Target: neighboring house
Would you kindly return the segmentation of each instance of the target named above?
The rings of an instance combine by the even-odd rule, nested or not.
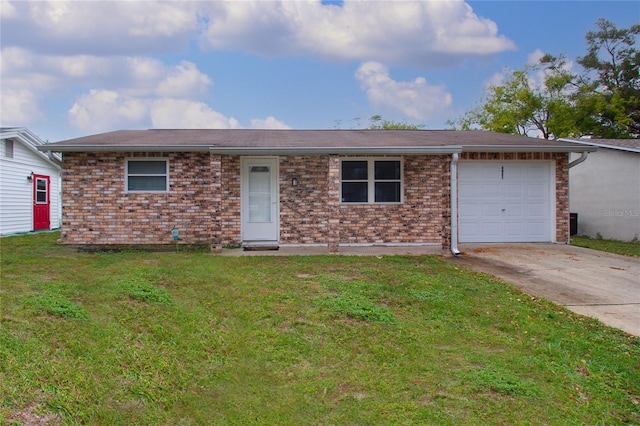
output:
[[[59,228],[61,224],[61,164],[60,157],[54,154],[48,155],[36,149],[46,143],[26,128],[10,127],[12,128],[0,128],[0,235],[6,235],[18,233]]]
[[[579,140],[563,139],[564,140],[598,148],[597,152],[589,154],[587,161],[570,169],[570,209],[572,213],[577,213],[578,235],[628,241],[640,237],[640,139],[583,139]]]
[[[151,130],[110,132],[41,146],[39,150],[63,153],[64,185],[62,240],[64,244],[87,247],[173,244],[171,229],[176,227],[182,244],[209,244],[214,252],[226,245],[262,246],[324,245],[333,254],[345,245],[432,245],[457,251],[457,242],[569,242],[568,152],[593,151],[597,148],[577,144],[480,131],[350,130]]]

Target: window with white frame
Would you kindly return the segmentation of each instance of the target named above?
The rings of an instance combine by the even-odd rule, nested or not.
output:
[[[166,192],[168,189],[168,160],[160,159],[128,159],[126,163],[126,185],[127,191],[136,192]]]
[[[341,161],[341,203],[402,203],[402,164],[399,159],[384,159],[346,159]]]
[[[4,153],[6,158],[14,158],[14,141],[9,139],[7,139],[6,141],[5,139],[5,144],[4,149],[5,147],[5,151]]]

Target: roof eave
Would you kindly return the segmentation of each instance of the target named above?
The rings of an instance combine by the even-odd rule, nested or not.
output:
[[[625,147],[614,145],[605,144],[605,143],[590,142],[586,140],[582,141],[562,138],[558,140],[574,143],[588,146],[592,146],[609,149],[631,152],[640,153],[640,149]]]
[[[342,155],[410,155],[429,154],[433,155],[458,153],[462,151],[462,146],[413,147],[409,147],[387,146],[388,147],[271,147],[267,148],[261,147],[211,147],[209,151],[216,154],[237,155],[327,155],[331,154]]]
[[[587,146],[577,146],[573,147],[565,146],[535,146],[513,145],[482,145],[478,146],[470,145],[462,146],[462,152],[511,152],[515,153],[528,152],[558,152],[562,153],[575,152],[593,152],[597,151],[597,147]]]
[[[84,145],[80,146],[74,145],[63,145],[52,144],[39,146],[38,150],[42,151],[59,152],[63,153],[66,152],[207,152],[211,146],[207,145],[157,145],[153,146],[145,145],[126,145],[121,146],[107,145]]]

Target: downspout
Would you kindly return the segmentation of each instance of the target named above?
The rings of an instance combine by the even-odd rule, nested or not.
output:
[[[457,197],[457,166],[459,157],[457,153],[452,153],[452,160],[450,166],[450,186],[451,184],[450,192],[451,214],[451,239],[450,250],[453,255],[460,255],[460,251],[458,249],[458,230]]]
[[[587,151],[583,151],[581,154],[581,156],[577,159],[569,163],[568,167],[571,168],[583,162],[587,159],[589,153]]]

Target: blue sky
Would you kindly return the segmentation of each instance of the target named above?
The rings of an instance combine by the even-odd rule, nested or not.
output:
[[[586,52],[585,34],[603,17],[624,29],[640,21],[640,1],[336,1],[236,1],[232,2],[72,1],[33,2],[0,0],[1,31],[0,118],[2,126],[26,126],[45,140],[53,141],[121,129],[172,128],[291,128],[295,129],[364,128],[376,113],[387,119],[425,125],[429,129],[447,128],[446,120],[457,118],[480,101],[487,84],[498,81],[507,69],[519,69],[542,53],[563,54],[572,61]]]

